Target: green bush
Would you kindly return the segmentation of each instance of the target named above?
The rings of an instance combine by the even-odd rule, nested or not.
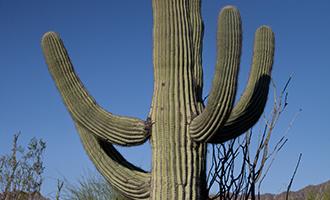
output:
[[[126,200],[126,198],[121,196],[113,190],[113,188],[97,173],[93,173],[89,172],[86,176],[82,176],[78,181],[78,183],[74,184],[70,183],[69,184],[67,180],[65,184],[66,185],[64,190],[63,197],[64,200],[107,200],[111,199],[116,200]]]

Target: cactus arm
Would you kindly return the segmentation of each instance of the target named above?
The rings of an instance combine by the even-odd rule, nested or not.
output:
[[[77,123],[76,122],[76,127],[80,135],[81,140],[88,155],[95,165],[98,170],[107,180],[113,187],[125,196],[129,197],[131,199],[148,199],[150,194],[150,173],[146,173],[141,169],[133,165],[124,159],[116,149],[109,143],[103,140],[98,139],[88,130],[84,127]]]
[[[247,86],[243,94],[231,113],[230,116],[225,124],[209,142],[214,143],[221,143],[236,137],[245,132],[257,122],[262,114],[267,100],[268,93],[274,54],[274,35],[271,29],[266,26],[261,26],[256,32],[255,37],[253,57],[252,65]]]
[[[240,16],[238,10],[231,6],[227,6],[220,13],[218,22],[217,45],[217,61],[214,78],[212,84],[212,86],[208,102],[206,107],[200,115],[193,119],[190,125],[190,136],[196,141],[200,142],[205,141],[212,137],[216,132],[224,123],[227,119],[233,107],[236,90],[241,48],[241,25]]]
[[[43,36],[42,43],[43,51],[51,74],[55,82],[57,87],[61,94],[65,104],[75,122],[89,130],[93,134],[114,144],[123,145],[123,146],[141,144],[148,138],[150,129],[150,124],[139,119],[113,115],[112,113],[106,111],[99,106],[94,99],[90,96],[78,77],[75,72],[63,43],[57,34],[53,32],[48,32]]]

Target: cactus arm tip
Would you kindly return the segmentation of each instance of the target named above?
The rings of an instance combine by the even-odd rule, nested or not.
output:
[[[241,22],[238,10],[232,6],[226,7],[220,12],[218,22],[217,45],[217,60],[214,78],[213,80],[208,102],[206,107],[200,115],[193,119],[190,125],[190,134],[193,139],[200,142],[207,140],[220,128],[228,117],[233,105],[236,91],[238,71],[239,67],[241,48]]]
[[[150,134],[150,131],[147,126],[149,124],[144,121],[136,118],[126,117],[114,115],[100,107],[86,89],[75,72],[71,61],[62,41],[57,33],[51,31],[46,33],[42,38],[42,47],[49,70],[53,78],[65,104],[75,122],[76,122],[88,129],[91,133],[112,143],[125,146],[141,144],[147,140]]]
[[[271,73],[272,69],[275,45],[275,39],[274,34],[270,27],[263,25],[257,29],[255,36],[253,58],[250,74],[247,86],[243,94],[238,102],[235,106],[225,124],[214,137],[210,139],[209,143],[221,143],[236,137],[245,132],[257,122],[262,114],[266,103],[269,90],[269,85],[271,78]]]

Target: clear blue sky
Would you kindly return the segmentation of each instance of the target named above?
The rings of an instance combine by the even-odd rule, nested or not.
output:
[[[83,149],[70,117],[64,106],[49,74],[41,52],[40,41],[42,34],[50,30],[59,32],[66,45],[77,72],[87,88],[100,105],[114,113],[145,118],[150,105],[153,85],[152,68],[152,22],[151,1],[133,0],[105,1],[59,0],[55,1],[45,0],[0,0],[0,154],[8,152],[13,134],[22,131],[21,141],[25,143],[32,137],[43,138],[48,144],[45,156],[46,176],[43,192],[47,194],[56,191],[56,178],[64,177],[70,180],[75,180],[87,170],[93,168]],[[279,192],[285,189],[294,168],[299,153],[303,152],[303,159],[293,185],[294,190],[310,184],[316,184],[330,179],[330,121],[329,117],[330,109],[329,79],[330,69],[330,4],[328,0],[271,0],[267,1],[259,0],[241,1],[205,0],[202,5],[202,12],[205,25],[203,58],[205,87],[203,92],[207,94],[213,74],[215,59],[215,39],[217,15],[221,7],[229,4],[237,6],[241,13],[243,24],[243,51],[240,75],[240,91],[244,88],[249,70],[254,32],[259,25],[266,24],[272,27],[276,37],[276,47],[273,77],[280,88],[293,72],[293,79],[289,88],[289,108],[280,121],[275,137],[279,138],[293,116],[299,109],[303,109],[288,136],[289,140],[285,148],[278,157],[264,185],[264,192]],[[146,169],[150,169],[150,147],[146,145],[138,148],[120,149],[129,160]]]

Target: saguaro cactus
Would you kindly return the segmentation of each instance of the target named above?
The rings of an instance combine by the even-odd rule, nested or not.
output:
[[[146,120],[115,115],[102,109],[89,94],[75,73],[67,52],[59,36],[53,32],[46,33],[42,40],[43,51],[52,76],[74,121],[86,151],[92,161],[110,184],[124,195],[132,199],[170,199],[183,200],[206,199],[206,147],[208,143],[222,143],[238,136],[254,125],[262,114],[267,98],[274,51],[274,36],[270,28],[263,26],[256,31],[252,67],[246,89],[235,106],[234,105],[241,49],[241,22],[239,12],[235,7],[227,6],[219,13],[217,39],[217,58],[214,78],[206,107],[202,99],[202,89],[203,85],[201,56],[202,48],[203,25],[200,12],[201,6],[200,0],[153,0],[153,15],[154,19],[153,40],[154,91],[150,113]],[[113,146],[113,144],[126,146],[137,145],[150,139],[152,150],[152,172],[146,172],[125,160]]]

